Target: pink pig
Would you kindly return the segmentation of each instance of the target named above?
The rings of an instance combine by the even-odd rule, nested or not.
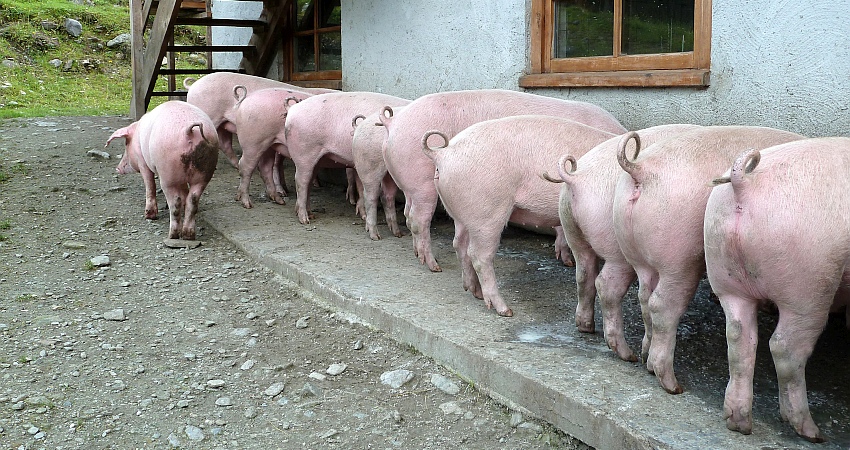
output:
[[[387,169],[406,197],[405,210],[407,225],[413,234],[414,252],[422,264],[426,264],[431,271],[440,272],[440,267],[431,251],[430,223],[437,204],[438,196],[433,183],[434,165],[420,150],[422,137],[425,132],[432,129],[440,130],[450,139],[462,130],[478,122],[486,120],[525,114],[537,114],[561,117],[587,124],[604,131],[619,134],[627,131],[610,113],[595,105],[583,102],[562,100],[533,94],[507,90],[485,89],[436,93],[423,96],[410,103],[403,111],[391,118],[381,117],[389,132],[385,147],[384,158]],[[380,178],[369,180],[363,179],[364,186],[380,182]],[[565,252],[562,257],[569,258],[569,252]]]
[[[359,115],[353,121],[354,130],[352,146],[352,151],[355,168],[360,179],[381,179],[381,183],[362,183],[363,192],[362,199],[365,212],[365,227],[371,239],[376,240],[381,239],[377,226],[377,204],[379,196],[383,204],[387,224],[392,234],[397,237],[401,237],[402,233],[398,227],[395,205],[395,198],[398,188],[391,176],[387,172],[383,157],[383,146],[387,137],[387,132],[380,120],[381,113],[375,113],[366,117]],[[404,107],[396,107],[397,112]]]
[[[615,236],[612,208],[615,187],[622,170],[617,161],[617,154],[627,146],[634,150],[633,139],[643,145],[650,145],[665,138],[698,128],[698,125],[674,124],[654,127],[612,138],[596,146],[576,161],[576,155],[564,155],[559,162],[558,169],[560,176],[557,182],[563,182],[560,193],[559,214],[565,237],[575,259],[578,304],[576,310],[576,325],[580,331],[591,333],[595,331],[594,306],[598,290],[603,317],[604,335],[609,347],[623,360],[638,361],[636,357],[625,341],[622,308],[622,299],[636,276],[634,271],[621,252]],[[564,167],[567,162],[572,166],[569,171]]]
[[[196,236],[195,221],[201,195],[211,179],[216,168],[219,146],[212,122],[202,110],[190,104],[180,101],[167,101],[144,115],[140,120],[114,132],[107,141],[106,145],[116,138],[125,138],[126,150],[116,169],[119,174],[140,172],[144,180],[146,194],[145,217],[151,219],[157,218],[156,185],[154,176],[158,175],[170,212],[169,238],[194,240]]]
[[[252,208],[249,192],[250,181],[253,173],[259,166],[261,176],[264,182],[269,199],[279,204],[286,204],[286,192],[274,180],[275,159],[276,155],[288,156],[284,129],[284,125],[288,110],[292,105],[312,95],[281,88],[262,89],[245,94],[239,85],[234,91],[234,96],[242,98],[226,115],[229,122],[235,124],[241,131],[240,143],[242,148],[242,156],[238,163],[240,182],[237,192],[236,199],[246,208]]]
[[[310,182],[318,162],[324,158],[346,167],[354,167],[352,151],[352,118],[359,114],[368,114],[381,109],[384,105],[399,106],[407,104],[408,100],[384,94],[368,92],[339,92],[310,97],[290,108],[285,123],[285,136],[290,155],[296,167],[295,178],[297,195],[296,204],[296,212],[302,225],[310,222],[310,209],[309,196]]]
[[[730,378],[726,389],[723,414],[729,429],[749,434],[752,430],[753,377],[758,334],[757,311],[760,304],[771,302],[777,306],[779,318],[769,343],[778,378],[780,414],[799,435],[813,442],[824,441],[809,411],[805,377],[806,363],[825,325],[838,288],[850,280],[850,196],[850,139],[841,137],[800,140],[762,150],[749,149],[736,159],[729,174],[712,191],[707,203],[704,222],[705,256],[709,281],[725,312]]]
[[[501,234],[509,221],[530,226],[552,228],[560,225],[558,214],[558,186],[542,179],[540,175],[556,164],[559,156],[566,152],[579,156],[614,135],[581,123],[557,117],[536,115],[523,115],[485,121],[473,125],[459,133],[448,142],[448,136],[438,131],[428,131],[421,140],[424,154],[435,163],[436,171],[433,177],[436,189],[447,211],[455,221],[455,235],[453,243],[463,270],[463,286],[476,297],[483,299],[488,308],[493,307],[500,316],[513,316],[512,312],[498,291],[493,264]],[[429,147],[428,138],[435,134],[441,137],[444,148]]]
[[[237,132],[235,125],[226,118],[226,114],[234,107],[238,100],[232,94],[235,87],[241,85],[251,92],[261,89],[272,88],[286,89],[312,95],[330,92],[339,92],[334,90],[317,88],[305,88],[269,79],[251,75],[227,72],[215,72],[196,80],[188,78],[184,81],[184,86],[187,90],[187,102],[197,106],[209,115],[217,130],[222,150],[234,167],[238,167],[238,160],[232,148],[232,135]]]
[[[802,139],[800,135],[770,128],[738,126],[714,126],[701,128],[663,140],[643,150],[636,148],[634,157],[629,159],[624,148],[618,155],[618,161],[625,171],[619,177],[613,203],[613,214],[617,241],[625,258],[635,269],[639,282],[639,296],[646,332],[642,345],[642,355],[648,370],[655,374],[666,391],[675,395],[683,391],[674,374],[673,362],[678,324],[697,288],[705,269],[702,228],[706,202],[711,191],[711,181],[723,173],[742,149],[749,148],[761,149],[782,143]]]

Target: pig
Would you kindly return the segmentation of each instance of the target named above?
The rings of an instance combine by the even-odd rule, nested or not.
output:
[[[432,272],[442,271],[431,250],[430,223],[437,204],[438,196],[433,184],[434,167],[430,160],[421,152],[421,138],[427,130],[438,129],[450,139],[462,130],[477,122],[510,116],[539,114],[566,118],[590,125],[607,132],[621,134],[627,131],[608,111],[590,103],[563,100],[521,92],[495,89],[444,92],[425,95],[413,101],[401,112],[392,117],[381,116],[389,135],[384,150],[384,158],[388,172],[405,195],[405,214],[407,225],[413,235],[414,253]],[[363,179],[364,188],[371,183],[379,183],[382,177]]]
[[[638,359],[625,341],[622,308],[622,299],[636,276],[633,268],[625,259],[615,238],[612,206],[617,179],[622,170],[618,164],[616,155],[626,146],[649,145],[671,136],[699,128],[698,125],[672,124],[653,127],[609,139],[590,150],[576,161],[576,155],[568,154],[562,156],[558,164],[559,178],[550,181],[563,183],[559,196],[559,217],[568,246],[572,250],[575,261],[578,302],[575,315],[576,326],[582,332],[591,333],[595,332],[594,306],[598,290],[603,318],[604,336],[608,345],[621,359],[634,362]],[[567,161],[571,168],[566,170]],[[639,144],[632,143],[639,140]]]
[[[144,181],[146,194],[145,215],[146,219],[157,219],[157,211],[155,174],[159,177],[162,190],[167,202],[170,214],[169,239],[195,240],[196,234],[196,216],[201,195],[213,176],[217,163],[219,144],[213,123],[201,109],[182,101],[166,101],[144,115],[138,121],[111,134],[105,146],[117,138],[124,138],[126,150],[116,169],[119,174],[140,172]]]
[[[678,323],[694,295],[705,270],[702,228],[706,202],[711,191],[711,181],[727,169],[742,148],[760,149],[804,138],[800,135],[770,128],[746,126],[710,126],[680,134],[653,144],[643,151],[637,146],[631,159],[622,148],[616,157],[624,172],[619,176],[612,207],[616,239],[626,260],[636,271],[639,283],[639,298],[646,329],[641,351],[648,370],[656,375],[662,386],[668,393],[677,394],[683,391],[674,374],[673,363]]]
[[[439,131],[428,131],[421,139],[423,154],[433,161],[435,172],[432,177],[439,196],[446,210],[455,222],[454,246],[463,271],[463,287],[478,298],[483,299],[488,309],[494,308],[500,316],[512,316],[513,312],[498,291],[493,265],[501,234],[509,221],[531,226],[552,228],[560,225],[558,214],[558,186],[542,179],[540,174],[556,164],[559,156],[565,152],[580,156],[598,144],[611,138],[614,134],[568,119],[539,115],[520,115],[475,123],[452,138]],[[428,140],[433,134],[438,136],[432,142],[442,141],[439,149],[429,145]]]
[[[310,182],[317,163],[324,158],[346,167],[354,167],[352,151],[351,119],[359,114],[367,114],[381,109],[384,105],[395,106],[407,105],[409,100],[384,94],[368,92],[342,92],[325,94],[308,98],[290,108],[285,123],[285,136],[290,155],[296,167],[295,178],[297,198],[296,203],[296,213],[301,223],[306,224],[310,222],[310,209],[309,196]]]
[[[363,192],[362,199],[365,216],[365,228],[372,240],[380,240],[381,236],[377,228],[377,204],[379,196],[383,204],[387,224],[392,234],[397,237],[403,237],[402,233],[398,226],[395,205],[395,199],[398,188],[391,176],[387,172],[383,157],[383,146],[386,140],[387,133],[380,119],[380,113],[377,112],[366,117],[359,115],[355,117],[352,124],[355,128],[353,136],[352,147],[354,166],[360,180],[367,179],[373,180],[382,176],[380,183],[361,183]],[[400,110],[404,107],[398,107],[394,110]]]
[[[757,310],[761,303],[772,302],[778,309],[778,322],[769,342],[778,379],[780,414],[799,435],[812,442],[822,442],[823,438],[810,413],[805,380],[806,363],[825,325],[839,286],[850,281],[850,189],[850,138],[834,137],[800,140],[764,149],[749,149],[740,154],[724,178],[718,180],[707,201],[703,226],[706,267],[709,281],[725,312],[730,377],[725,394],[723,416],[729,429],[747,434],[752,432],[753,377],[758,334]]]
[[[261,89],[270,88],[286,89],[312,95],[330,92],[340,92],[334,90],[318,88],[306,88],[252,75],[228,72],[216,72],[207,75],[197,80],[190,78],[185,79],[183,84],[187,90],[186,101],[198,107],[208,114],[215,125],[222,151],[234,167],[238,167],[238,160],[232,148],[232,135],[236,133],[236,127],[226,119],[225,115],[237,103],[232,94],[234,87],[238,85],[244,86],[249,92]]]
[[[249,192],[250,182],[253,172],[259,167],[261,176],[264,182],[269,199],[279,204],[286,204],[287,193],[274,181],[275,155],[289,156],[284,133],[284,124],[289,108],[296,103],[310,97],[312,95],[279,88],[259,89],[247,94],[241,94],[241,99],[226,115],[229,121],[242,131],[240,140],[242,155],[238,163],[240,175],[240,183],[237,190],[236,199],[246,208],[252,208]],[[239,86],[233,90],[237,98],[241,91]]]

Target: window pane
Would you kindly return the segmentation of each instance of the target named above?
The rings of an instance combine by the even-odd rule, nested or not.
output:
[[[296,9],[296,31],[306,31],[314,29],[314,23],[313,19],[315,7],[315,0],[297,0]]]
[[[555,9],[553,53],[553,58],[562,58],[596,56],[609,56],[613,54],[614,16],[614,0],[557,0],[554,5]]]
[[[694,33],[694,0],[623,0],[623,15],[622,54],[643,54],[685,52],[693,51]]]
[[[321,0],[322,4],[320,13],[321,13],[319,24],[319,28],[331,27],[334,26],[341,26],[341,13],[340,0]]]
[[[316,71],[315,62],[314,37],[312,34],[307,36],[299,36],[294,38],[294,54],[295,58],[294,67],[294,72],[303,72]]]
[[[320,70],[341,70],[341,32],[329,32],[320,34]]]

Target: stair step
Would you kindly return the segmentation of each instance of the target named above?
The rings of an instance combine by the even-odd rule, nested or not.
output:
[[[182,91],[155,91],[151,93],[151,96],[166,96],[173,97],[171,96],[178,97],[186,97],[187,93],[188,92],[184,90]]]
[[[241,68],[239,69],[160,69],[158,73],[161,75],[200,75],[213,73],[218,72],[226,72],[243,73],[247,72]]]
[[[177,17],[175,23],[177,25],[213,26],[234,27],[264,28],[268,26],[267,22],[260,20],[236,19],[213,18],[201,17]]]
[[[252,45],[173,45],[171,46],[167,46],[167,50],[173,52],[248,52],[252,52],[256,51],[256,47]]]

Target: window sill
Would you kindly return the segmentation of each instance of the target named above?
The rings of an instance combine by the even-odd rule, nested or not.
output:
[[[710,85],[710,71],[706,69],[688,69],[684,70],[660,70],[638,71],[597,72],[555,73],[531,74],[520,77],[519,86],[525,88],[570,87],[706,87]]]

